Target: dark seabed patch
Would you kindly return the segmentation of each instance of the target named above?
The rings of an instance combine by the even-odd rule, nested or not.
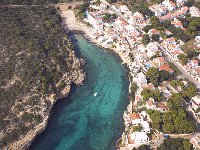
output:
[[[69,97],[63,100],[58,101],[53,109],[53,112],[45,131],[35,139],[30,149],[33,150],[110,150],[115,149],[115,142],[121,135],[124,128],[122,115],[128,104],[128,78],[127,71],[117,56],[112,53],[99,48],[93,44],[89,43],[80,35],[76,35],[74,42],[76,46],[76,53],[87,62],[84,68],[87,74],[87,78],[85,81],[83,86],[77,87],[73,86]],[[96,96],[93,94],[97,93]]]

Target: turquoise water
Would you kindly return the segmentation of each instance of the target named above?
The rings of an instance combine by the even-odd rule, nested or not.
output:
[[[53,113],[46,129],[42,134],[37,137],[30,148],[32,150],[110,150],[115,149],[115,142],[120,137],[123,130],[124,129],[122,117],[124,111],[128,103],[128,82],[127,71],[124,66],[121,65],[121,60],[110,52],[103,50],[88,42],[80,35],[76,35],[76,40],[73,40],[76,46],[76,53],[81,57],[87,61],[86,65],[84,66],[87,76],[83,86],[79,87],[73,86],[69,97],[58,102],[53,109]],[[93,93],[97,93],[96,97]]]

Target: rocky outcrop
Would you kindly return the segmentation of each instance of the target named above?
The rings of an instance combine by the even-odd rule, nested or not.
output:
[[[68,96],[71,86],[71,84],[82,85],[86,76],[82,68],[85,63],[83,59],[79,58],[75,55],[73,45],[64,33],[60,16],[53,7],[29,7],[3,8],[0,9],[0,42],[0,121],[0,149],[10,149],[19,150],[27,148],[33,139],[44,130],[47,124],[50,113],[53,106],[57,100]]]

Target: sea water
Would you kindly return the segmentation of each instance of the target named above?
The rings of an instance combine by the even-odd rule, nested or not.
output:
[[[87,77],[83,86],[79,87],[73,86],[71,91],[69,97],[58,101],[52,110],[52,114],[48,123],[46,130],[35,139],[30,149],[33,150],[109,150],[116,149],[115,144],[117,140],[121,135],[124,129],[123,118],[123,112],[128,104],[128,75],[126,68],[121,64],[121,60],[114,54],[106,50],[104,50],[90,43],[80,35],[76,35],[73,41],[77,55],[87,61],[84,67]]]

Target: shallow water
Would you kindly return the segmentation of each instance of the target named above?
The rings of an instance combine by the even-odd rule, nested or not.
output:
[[[87,62],[84,68],[87,74],[87,78],[85,81],[83,86],[79,87],[73,86],[69,97],[63,100],[58,101],[52,111],[53,112],[46,129],[42,134],[37,137],[30,148],[32,150],[103,150],[110,150],[115,149],[115,142],[120,137],[123,130],[124,129],[122,117],[124,111],[128,103],[128,82],[127,71],[124,66],[121,65],[121,60],[115,55],[110,52],[103,50],[92,44],[87,42],[82,36],[76,34],[76,39],[73,40],[76,46],[76,53]],[[98,95],[94,96],[95,92]]]

